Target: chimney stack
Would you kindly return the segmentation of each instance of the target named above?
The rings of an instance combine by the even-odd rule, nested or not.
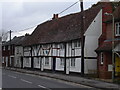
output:
[[[53,18],[51,19],[58,19],[58,14],[53,14]]]
[[[110,2],[110,0],[102,0],[99,2]]]

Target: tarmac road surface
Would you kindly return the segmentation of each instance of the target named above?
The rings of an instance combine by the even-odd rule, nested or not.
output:
[[[31,74],[22,73],[8,70],[3,69],[2,72],[2,86],[3,90],[5,89],[3,88],[39,88],[47,90],[51,90],[57,88],[76,89],[82,90],[83,89],[92,89],[97,90],[97,89],[87,86],[73,83],[60,80],[55,79],[42,76],[35,75]]]

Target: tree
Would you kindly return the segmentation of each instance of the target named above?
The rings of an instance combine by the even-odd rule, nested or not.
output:
[[[8,37],[8,34],[9,32],[5,30],[2,30],[2,41],[6,41]]]

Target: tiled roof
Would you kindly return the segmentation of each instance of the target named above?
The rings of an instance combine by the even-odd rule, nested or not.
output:
[[[37,27],[31,35],[23,44],[25,46],[37,44],[54,43],[64,42],[76,39],[80,39],[81,38],[80,34],[81,30],[80,32],[80,27],[82,27],[83,27],[83,26],[81,26],[81,17],[82,13],[80,12],[78,13],[71,14],[57,19],[54,19],[43,23],[37,26]],[[86,31],[89,26],[92,22],[100,10],[101,9],[101,5],[98,5],[96,6],[84,11],[84,18],[85,16],[84,20],[84,31]]]
[[[102,51],[112,51],[112,40],[105,40],[102,44],[101,46],[96,49],[97,52]],[[120,43],[120,38],[116,38],[118,39],[115,39],[114,43],[114,47]]]
[[[25,37],[23,36],[17,37],[15,36],[11,41],[11,45],[18,45],[22,42],[20,41]],[[10,41],[6,42],[2,45],[10,45]]]

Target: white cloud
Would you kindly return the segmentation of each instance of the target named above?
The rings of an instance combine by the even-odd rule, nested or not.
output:
[[[32,27],[25,30],[19,32],[15,31],[12,32],[11,35],[12,36],[11,39],[16,36],[19,37],[19,36],[23,36],[27,33],[30,34],[34,31],[37,26],[33,27]],[[10,34],[8,32],[7,36],[8,36],[6,41],[9,41],[10,39]]]
[[[64,0],[66,1],[60,0],[44,0],[46,1],[42,0],[43,1],[39,0],[37,3],[37,0],[33,0],[35,1],[33,3],[32,0],[28,0],[30,1],[28,3],[27,0],[20,0],[22,1],[18,0],[4,0],[4,1],[2,0],[3,8],[2,7],[3,18],[2,16],[3,20],[2,22],[3,26],[3,29],[7,31],[11,30],[14,31],[20,31],[26,28],[32,27],[37,25],[50,19],[54,16],[51,15],[58,13],[62,11],[74,3],[75,2],[80,0]],[[78,2],[76,5],[72,7],[68,10],[61,14],[60,13],[60,17],[63,16],[73,13],[79,12],[80,10],[80,5]],[[87,8],[91,6],[92,4],[97,2],[97,1],[95,2],[87,2],[83,4],[85,4],[84,7]],[[20,33],[15,33],[13,36],[16,34],[18,36],[22,34]],[[22,33],[24,33],[23,31]],[[60,2],[57,2],[58,1]]]

